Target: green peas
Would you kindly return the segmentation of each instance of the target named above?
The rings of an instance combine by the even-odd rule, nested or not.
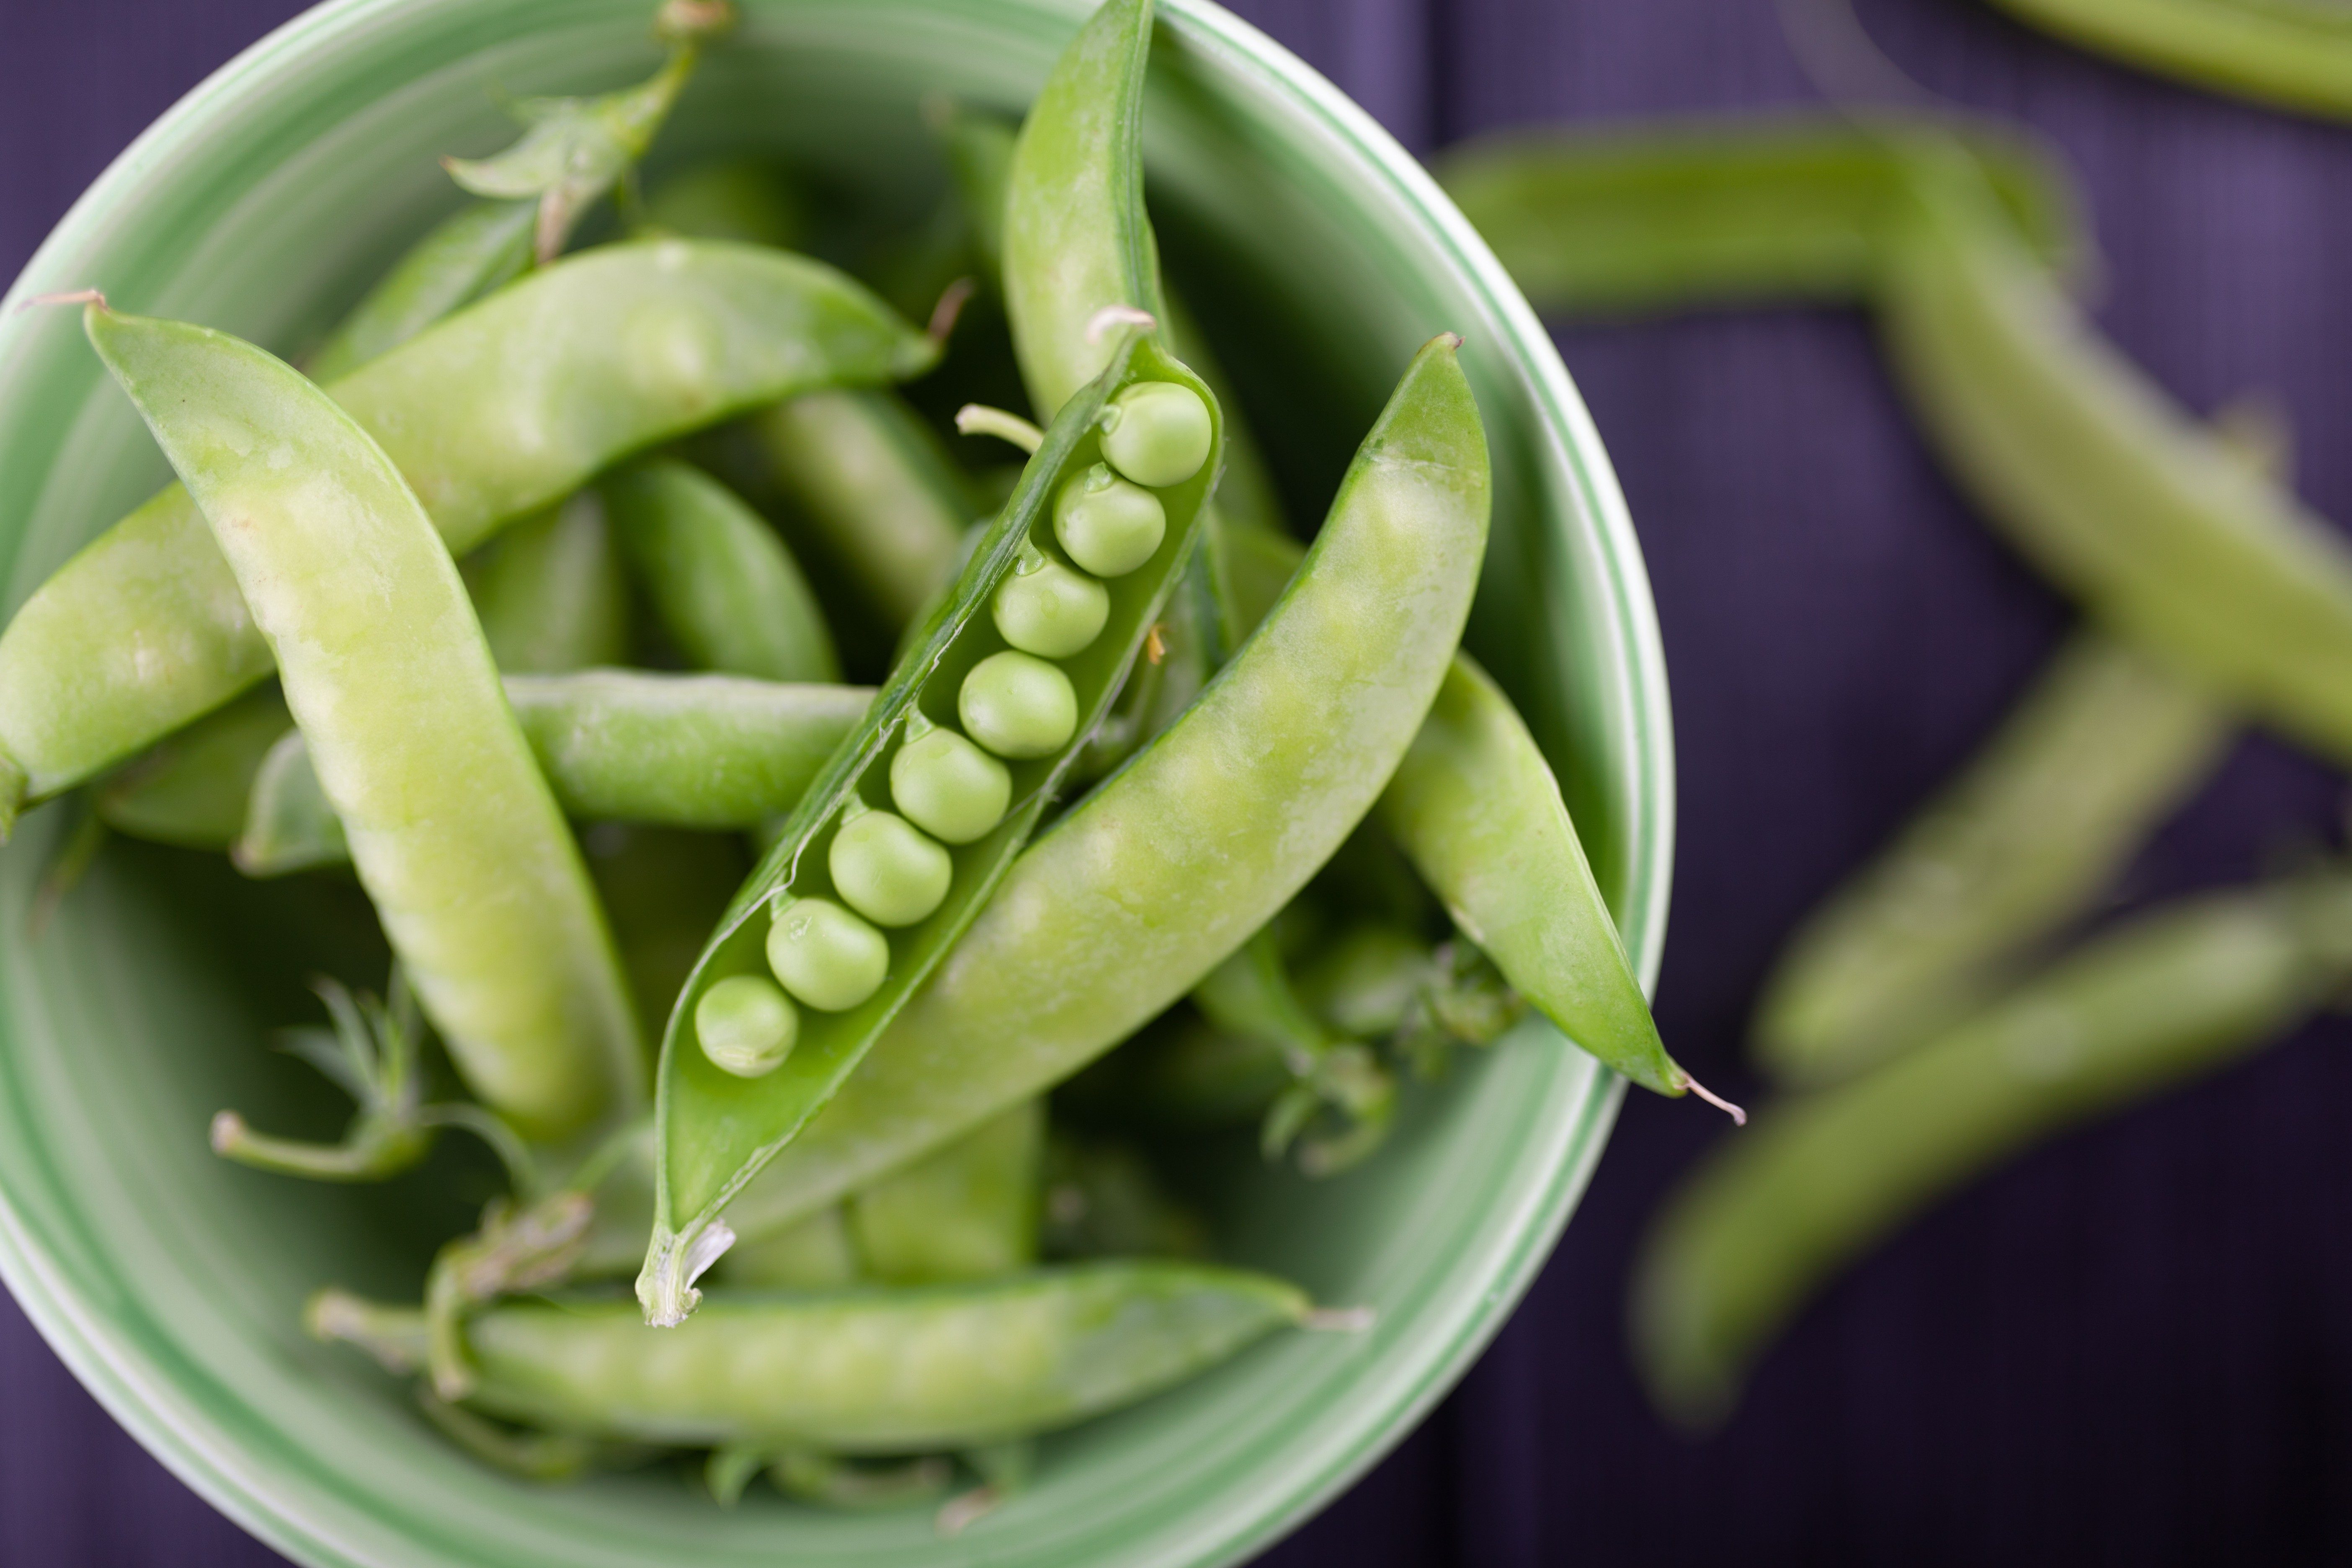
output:
[[[799,1015],[791,999],[772,981],[757,975],[737,975],[718,982],[705,993],[695,1009],[696,1035],[705,1055],[716,1065],[739,1078],[761,1077],[780,1066],[790,1053],[798,1037]]]
[[[1055,534],[1074,561],[1087,570],[1108,579],[1122,576],[1144,564],[1158,549],[1165,532],[1165,515],[1160,501],[1149,491],[1117,477],[1106,464],[1097,464],[1066,484],[1055,500]],[[1108,454],[1112,437],[1106,433],[1102,445]],[[1172,388],[1190,399],[1193,395],[1181,388]]]
[[[1108,592],[1101,583],[1034,550],[1025,552],[1015,572],[1003,582],[992,599],[992,616],[998,630],[1015,649],[1046,658],[1066,658],[1092,645],[1106,625],[1109,607]],[[1152,548],[1156,549],[1165,518],[1155,518]]]
[[[801,1002],[822,1012],[843,1012],[866,1000],[881,985],[889,963],[888,943],[872,925],[829,900],[807,898],[792,900],[778,910],[766,939],[766,954],[770,967],[785,990]]]
[[[930,725],[919,717],[909,724],[909,739],[891,760],[890,777],[892,799],[906,817],[934,837],[950,844],[964,844],[979,838],[1001,822],[1011,801],[1011,778],[1003,764],[956,731]]]
[[[1198,473],[1208,458],[1213,441],[1212,420],[1206,405],[1191,389],[1171,383],[1144,382],[1126,388],[1114,400],[1103,418],[1102,449],[1108,463],[1121,474],[1141,485],[1160,488],[1181,483]]]
[[[999,756],[1020,759],[1045,756],[1060,749],[1071,739],[1076,726],[1076,700],[1068,677],[1055,666],[1031,655],[1013,650],[993,654],[975,667],[964,681],[958,698],[959,715],[974,739]]]
[[[950,858],[940,846],[893,813],[863,808],[854,802],[851,815],[835,836],[828,854],[828,867],[837,890],[855,910],[883,927],[903,927],[921,921],[943,902],[952,877]]]

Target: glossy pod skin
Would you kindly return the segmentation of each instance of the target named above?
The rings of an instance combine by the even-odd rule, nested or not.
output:
[[[792,809],[837,746],[862,721],[875,693],[867,688],[779,684],[723,676],[682,676],[601,668],[565,675],[506,678],[505,688],[520,727],[560,806],[570,818],[708,830],[749,830]],[[238,865],[250,875],[268,876],[341,862],[349,856],[342,832],[319,785],[302,735],[286,732],[270,751],[235,832]]]
[[[1635,1276],[1631,1310],[1637,1361],[1660,1407],[1697,1424],[1725,1415],[1754,1356],[1828,1277],[1939,1197],[2044,1136],[2252,1051],[2323,1004],[2352,972],[2352,888],[2333,873],[2313,881],[2186,900],[2116,928],[1936,1038],[1851,1081],[1774,1106],[1694,1174],[1656,1223]]]
[[[1073,1266],[981,1284],[832,1295],[713,1296],[693,1322],[656,1338],[624,1300],[499,1304],[478,1314],[466,1328],[467,1349],[478,1378],[472,1407],[550,1430],[679,1446],[803,1445],[839,1455],[940,1452],[1053,1430],[1125,1405],[1205,1370],[1275,1330],[1307,1321],[1309,1303],[1297,1289],[1266,1276],[1201,1265],[1137,1262]],[[422,1317],[331,1296],[312,1304],[313,1331],[359,1340],[388,1360],[421,1349]]]
[[[1368,812],[1422,721],[1459,641],[1483,553],[1491,494],[1483,427],[1450,336],[1422,350],[1351,465],[1306,562],[1271,613],[1181,716],[1022,854],[986,909],[829,1106],[744,1194],[733,1221],[747,1231],[807,1214],[1070,1075],[1183,995],[1288,902]]]
[[[2134,638],[2227,701],[2337,762],[2352,757],[2352,557],[2338,534],[2197,428],[2090,331],[1988,209],[1979,181],[1958,159],[1922,153],[1916,163],[1916,200],[1882,272],[1876,315],[1899,384],[1931,442],[2010,541],[2109,630]]]
[[[1208,406],[1206,388],[1150,342],[1128,338],[1098,381],[1057,416],[1011,500],[974,552],[955,590],[896,669],[864,721],[806,794],[711,941],[666,1035],[656,1084],[656,1219],[638,1290],[652,1323],[677,1323],[693,1306],[692,1278],[727,1241],[717,1213],[829,1098],[982,906],[1034,828],[1091,729],[1109,706],[1187,558],[1215,469],[1214,445],[1189,479],[1158,492],[1169,523],[1151,561],[1107,584],[1113,600],[1108,627],[1088,649],[1054,663],[1008,650],[988,611],[994,594],[1023,561],[1053,555],[1051,502],[1063,486],[1098,459],[1097,416],[1115,394],[1134,381],[1170,382]],[[977,838],[946,847],[904,824],[898,753],[936,733],[962,730],[975,683],[1010,659],[1029,660],[1022,689],[1059,682],[1067,731],[1049,736],[1016,706],[991,714],[993,730],[1020,743],[997,752],[1011,804],[1000,823]],[[688,1026],[702,987],[730,975],[771,973],[807,1007],[794,1049],[776,1068],[751,1079],[726,1072],[706,1058]],[[928,911],[913,918],[859,900],[857,886],[844,883],[843,839],[866,814],[900,819],[899,838],[946,870]]]
[[[944,1148],[862,1189],[845,1202],[845,1216],[865,1278],[890,1285],[919,1285],[997,1278],[1037,1262],[1046,1112],[1041,1099],[1018,1104]]]
[[[1986,746],[1874,862],[1805,921],[1768,982],[1752,1028],[1757,1061],[1785,1084],[1816,1083],[1843,1076],[1948,1025],[1979,1004],[2007,962],[2059,929],[2113,880],[2152,828],[2185,799],[2218,763],[2234,725],[2212,702],[2154,659],[2094,632],[2077,633]]]
[[[715,242],[661,241],[602,247],[547,268],[452,317],[338,383],[331,393],[395,462],[453,553],[464,553],[504,524],[568,495],[593,474],[631,451],[803,390],[920,374],[939,351],[851,279],[805,258]],[[269,672],[268,651],[195,508],[177,488],[161,493],[74,556],[25,604],[0,639],[0,773],[22,772],[23,789],[0,789],[0,822],[13,821],[15,805],[68,787],[220,704]]]
[[[97,303],[84,314],[89,339],[153,431],[211,529],[281,676],[289,707],[309,740],[327,794],[350,832],[355,866],[420,1001],[475,1093],[530,1135],[556,1140],[628,1112],[643,1096],[636,1023],[610,937],[574,844],[514,721],[457,570],[432,523],[387,456],[348,413],[285,363],[238,340],[203,328],[118,314]]]
[[[630,466],[596,487],[655,614],[688,660],[699,668],[780,682],[826,683],[840,680],[840,663],[815,595],[782,540],[769,525],[723,485],[699,470],[674,459],[653,459]]]
[[[2026,247],[2058,276],[2074,276],[2092,267],[2076,195],[2062,164],[2033,141],[2003,128],[1873,112],[1859,121],[1841,115],[1661,122],[1598,134],[1588,131],[1507,132],[1453,148],[1434,164],[1441,182],[1539,310],[1578,315],[1626,315],[1792,300],[1852,302],[1868,296],[1889,229],[1900,220],[1908,169],[1906,148],[1924,140],[1946,140],[1972,158]]]
[[[2327,0],[2263,0],[2258,5],[2225,0],[1993,0],[2014,16],[2087,48],[2217,92],[2334,120],[2352,119],[2352,19]]]

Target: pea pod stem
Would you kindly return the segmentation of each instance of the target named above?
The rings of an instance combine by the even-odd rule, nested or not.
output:
[[[1654,1222],[1636,1271],[1630,1310],[1637,1362],[1660,1407],[1696,1425],[1726,1415],[1748,1366],[1771,1337],[1841,1268],[1945,1194],[2042,1138],[2244,1055],[2322,1005],[2352,972],[2352,886],[2335,872],[2315,879],[2184,900],[2121,924],[1913,1050],[1846,1082],[1775,1105],[1694,1173]]]
[[[553,265],[455,315],[334,384],[331,395],[383,447],[418,497],[451,552],[462,554],[511,521],[560,500],[614,458],[801,390],[919,374],[939,351],[855,282],[815,262],[739,245],[667,240],[603,247]],[[77,554],[24,604],[0,640],[0,776],[25,775],[22,795],[0,794],[0,826],[21,803],[66,789],[216,707],[269,673],[269,652],[198,511],[177,487],[158,495]]]
[[[626,1111],[643,1094],[635,1023],[609,935],[568,831],[517,727],[449,552],[393,462],[351,416],[290,368],[247,343],[199,327],[119,314],[94,301],[85,309],[86,331],[201,507],[268,653],[276,655],[289,702],[351,838],[355,865],[422,1003],[478,1098],[534,1135],[556,1140]]]

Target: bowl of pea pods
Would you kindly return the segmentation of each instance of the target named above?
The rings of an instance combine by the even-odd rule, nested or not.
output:
[[[226,66],[142,136],[48,237],[0,311],[0,1277],[83,1382],[173,1471],[273,1546],[307,1563],[1226,1563],[1263,1548],[1370,1466],[1465,1371],[1547,1258],[1599,1155],[1624,1085],[1705,1097],[1662,1047],[1643,1000],[1663,942],[1674,811],[1665,679],[1642,561],[1605,456],[1546,333],[1489,253],[1410,156],[1304,64],[1202,0],[480,0],[424,7],[363,0],[310,12]]]

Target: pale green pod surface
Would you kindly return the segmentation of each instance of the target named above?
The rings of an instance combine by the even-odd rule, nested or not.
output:
[[[2212,772],[2234,727],[2214,702],[2152,658],[2095,632],[2083,632],[2063,650],[1984,748],[1875,860],[1812,914],[1793,937],[1759,1001],[1753,1037],[1759,1063],[1786,1083],[1816,1082],[1841,1076],[1900,1049],[1971,1010],[1999,982],[2003,965],[2082,913],[2111,883],[2150,831]]]
[[[1456,656],[1423,725],[1381,801],[1380,816],[1465,933],[1491,957],[1511,984],[1575,1044],[1646,1089],[1678,1096],[1689,1088],[1689,1077],[1666,1053],[1549,765],[1509,700],[1466,656]]]
[[[1274,1330],[1303,1321],[1309,1304],[1296,1288],[1267,1276],[1195,1265],[1140,1262],[1074,1266],[991,1283],[815,1296],[714,1296],[691,1321],[653,1338],[626,1301],[500,1304],[469,1323],[467,1337],[482,1381],[471,1403],[484,1411],[550,1428],[698,1447],[750,1441],[800,1443],[841,1454],[934,1452],[1059,1428],[1133,1402],[1205,1370]]]
[[[2352,119],[2352,17],[2330,0],[1994,0],[1995,4],[2028,23],[2099,53],[2221,93],[2336,120]]]
[[[892,628],[908,626],[956,569],[970,509],[949,460],[914,411],[894,395],[845,390],[795,397],[757,416],[751,426],[773,479],[796,511]]]
[[[593,492],[581,492],[552,510],[509,528],[492,545],[472,594],[482,629],[499,668],[507,674],[559,672],[624,662],[629,644],[627,583],[603,506]]]
[[[1890,230],[1900,221],[1908,150],[1924,140],[1951,140],[1977,162],[2008,220],[2034,255],[2063,278],[2095,267],[2078,193],[2056,152],[2009,127],[1874,112],[1858,121],[1845,113],[1669,121],[1603,131],[1552,129],[1499,133],[1451,148],[1434,165],[1441,182],[1538,310],[1570,315],[1632,315],[1768,302],[1856,300],[1868,295]]]
[[[914,1285],[997,1277],[1034,1264],[1037,1257],[1045,1127],[1044,1100],[1032,1099],[1007,1110],[947,1146],[864,1189],[850,1199],[846,1207],[866,1277],[888,1285]]]
[[[450,554],[398,472],[358,423],[289,367],[256,348],[207,329],[113,313],[95,305],[85,315],[90,339],[142,415],[208,520],[280,672],[284,691],[396,955],[469,1086],[487,1103],[537,1137],[562,1137],[628,1110],[643,1095],[636,1026],[609,933],[570,834],[514,721]]]
[[[563,675],[508,677],[504,684],[515,716],[560,805],[571,818],[721,831],[749,830],[791,809],[844,738],[856,729],[875,694],[866,688],[787,685],[722,676],[683,676],[604,668]],[[341,825],[325,801],[300,734],[287,733],[258,771],[235,853],[248,875],[271,876],[348,859]]]
[[[2352,969],[2352,889],[2333,875],[2317,882],[2184,900],[2111,931],[1936,1038],[1852,1080],[1767,1109],[1695,1173],[1655,1222],[1635,1275],[1631,1308],[1636,1359],[1661,1408],[1696,1424],[1726,1415],[1752,1360],[1777,1331],[1837,1269],[1943,1195],[2045,1136],[2251,1051],[2322,1004]]]
[[[2339,763],[2352,758],[2352,555],[2338,531],[2255,475],[2097,336],[1987,208],[1981,183],[1959,159],[1920,156],[1917,200],[1883,272],[1877,317],[1897,380],[1928,439],[2007,539],[2108,629],[2137,640],[2227,701]]]
[[[510,678],[506,684],[518,718],[567,814],[582,819],[607,819],[710,829],[745,829],[793,808],[842,740],[856,730],[876,695],[870,688],[775,683],[720,675],[677,676],[623,670],[593,670],[564,676]]]
[[[819,263],[748,246],[670,240],[600,247],[544,268],[433,327],[329,389],[404,475],[453,553],[466,553],[504,524],[561,499],[618,458],[744,410],[822,386],[877,383],[923,372],[939,350],[855,281]],[[79,552],[25,603],[0,639],[0,759],[22,771],[33,800],[63,790],[206,712],[268,673],[270,656],[201,516],[177,487],[161,493]],[[0,826],[13,819],[14,800],[0,798]]]
[[[1121,304],[1161,315],[1155,247],[1144,205],[1140,153],[1140,100],[1152,21],[1151,0],[1106,0],[1057,61],[1034,101],[1015,143],[1007,186],[1003,246],[1003,291],[1022,375],[1039,416],[1050,416],[1108,363],[1116,335],[1088,331],[1098,310]]]
[[[255,691],[161,742],[94,787],[92,800],[99,816],[113,830],[133,837],[191,848],[226,850],[240,834],[257,774],[271,747],[291,730],[292,720],[278,689],[272,685]]]
[[[903,655],[858,731],[843,744],[772,840],[761,865],[713,935],[693,986],[771,965],[793,995],[808,1003],[810,984],[824,989],[831,1011],[806,1018],[801,1045],[780,1070],[754,1081],[733,1078],[709,1067],[674,1014],[659,1068],[656,1118],[660,1154],[656,1221],[637,1289],[651,1323],[681,1321],[698,1298],[691,1282],[728,1237],[719,1210],[824,1105],[987,900],[1066,780],[1087,733],[1108,712],[1192,553],[1215,464],[1161,494],[1170,524],[1157,556],[1108,588],[1111,611],[1103,634],[1066,661],[1044,668],[1072,705],[1064,742],[1053,751],[1003,757],[1012,801],[1002,820],[977,837],[947,846],[950,885],[936,910],[885,934],[858,922],[882,951],[866,984],[853,988],[818,965],[801,973],[793,911],[851,898],[832,864],[831,843],[846,825],[890,805],[898,752],[929,731],[955,727],[969,676],[1010,654],[989,613],[995,591],[1022,559],[1050,543],[1050,500],[1066,477],[1099,459],[1097,416],[1118,389],[1135,378],[1180,382],[1206,400],[1206,388],[1151,342],[1127,333],[1108,370],[1056,416],[1003,510],[988,526],[950,594]]]
[[[1457,647],[1484,551],[1490,488],[1483,428],[1449,337],[1423,348],[1350,467],[1304,565],[1267,618],[1181,717],[1024,852],[960,943],[827,1108],[741,1196],[741,1214],[767,1223],[815,1209],[1074,1072],[1173,1003],[1286,904],[1371,807],[1421,724]]]
[[[530,201],[470,203],[426,234],[387,271],[311,356],[305,369],[319,383],[331,383],[406,342],[434,323],[520,276],[530,265],[536,207]]]
[[[656,616],[688,658],[701,668],[784,682],[832,682],[840,679],[839,661],[816,597],[776,531],[725,487],[699,470],[675,460],[656,459],[631,466],[598,486]]]

